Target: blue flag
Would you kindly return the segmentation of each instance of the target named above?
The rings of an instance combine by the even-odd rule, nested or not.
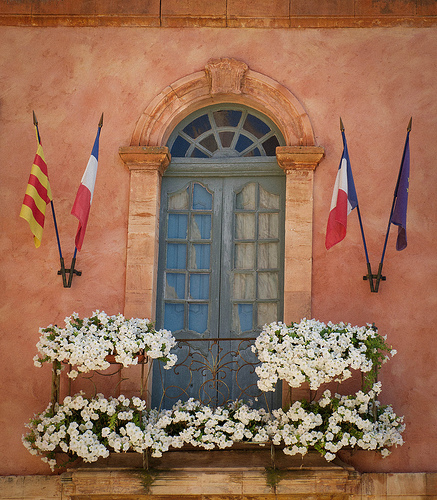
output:
[[[401,165],[399,174],[398,183],[395,192],[395,203],[390,222],[398,226],[398,233],[396,245],[396,249],[400,251],[407,247],[406,223],[409,185],[410,165],[409,136],[410,131],[408,131]]]

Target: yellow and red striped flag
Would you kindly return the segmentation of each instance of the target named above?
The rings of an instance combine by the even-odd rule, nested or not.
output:
[[[20,217],[28,221],[31,231],[34,236],[35,247],[38,248],[41,243],[45,218],[46,205],[52,201],[52,195],[48,175],[48,171],[40,138],[36,120],[34,118],[38,146],[32,167],[25,195],[20,214]]]

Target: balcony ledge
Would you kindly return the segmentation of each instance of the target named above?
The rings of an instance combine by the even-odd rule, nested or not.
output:
[[[159,459],[149,459],[150,472],[154,478],[149,490],[142,484],[143,458],[139,453],[112,453],[108,458],[91,464],[77,463],[76,468],[68,469],[61,477],[63,493],[68,500],[97,498],[102,489],[113,498],[129,500],[154,497],[165,498],[186,498],[190,500],[201,500],[206,495],[210,498],[240,499],[247,495],[253,500],[259,497],[265,500],[285,494],[287,498],[301,498],[308,495],[316,498],[345,499],[359,491],[360,485],[360,474],[351,467],[338,460],[329,463],[317,452],[310,452],[304,457],[299,456],[291,457],[284,454],[279,449],[275,454],[275,466],[280,471],[280,482],[273,488],[266,483],[266,467],[272,466],[270,446],[262,447],[258,445],[236,444],[231,449],[206,451],[188,447],[181,450],[168,451]]]

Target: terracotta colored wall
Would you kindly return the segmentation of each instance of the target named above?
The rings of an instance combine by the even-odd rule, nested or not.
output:
[[[0,28],[0,76],[1,240],[1,325],[0,474],[46,474],[50,470],[25,450],[20,440],[24,425],[33,414],[44,409],[50,398],[50,369],[32,367],[39,327],[61,322],[74,311],[86,316],[97,308],[112,314],[123,311],[129,175],[117,153],[120,146],[128,146],[137,120],[149,102],[169,84],[204,67],[210,58],[233,57],[286,86],[298,97],[311,119],[318,145],[324,146],[326,157],[315,172],[313,279],[313,317],[326,321],[375,322],[399,353],[383,370],[383,400],[393,403],[395,411],[406,416],[405,445],[383,460],[373,454],[358,452],[350,460],[361,471],[420,472],[437,470],[437,439],[431,431],[437,424],[434,325],[436,321],[437,281],[435,251],[437,245],[435,184],[436,180],[436,68],[437,38],[435,29],[398,28],[365,30],[259,30],[102,28]],[[338,122],[343,116],[371,261],[375,268],[380,257],[409,117],[414,116],[411,137],[411,176],[408,221],[408,249],[395,252],[395,229],[391,233],[384,268],[387,277],[378,294],[370,294],[368,283],[361,280],[366,268],[356,214],[350,215],[348,237],[328,252],[324,249],[324,236],[333,184],[342,148]],[[18,217],[36,147],[31,110],[37,113],[54,196],[62,245],[67,266],[73,254],[76,220],[70,213],[76,191],[90,154],[101,112],[106,114],[100,142],[99,170],[88,230],[77,264],[83,275],[74,279],[72,289],[62,289],[52,216],[49,212],[42,246],[35,250],[26,222]]]

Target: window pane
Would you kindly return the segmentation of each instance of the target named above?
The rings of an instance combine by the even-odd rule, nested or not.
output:
[[[213,113],[213,116],[216,123],[217,127],[227,127],[225,126],[236,127],[241,119],[242,112],[237,110],[221,110]]]
[[[259,238],[266,239],[274,238],[278,238],[279,234],[279,217],[277,213],[260,213],[259,216]]]
[[[240,137],[238,139],[235,149],[239,152],[241,153],[243,151],[253,144],[253,141],[247,137],[243,135],[240,135]]]
[[[185,133],[194,139],[196,138],[206,131],[211,129],[211,127],[208,115],[204,114],[206,115],[201,116],[194,120],[183,129]]]
[[[255,262],[256,248],[255,243],[239,243],[235,245],[235,269],[255,269]]]
[[[236,239],[255,239],[255,214],[247,213],[236,213],[235,216],[236,228],[235,226]]]
[[[165,297],[173,299],[181,299],[185,298],[185,275],[180,273],[167,273],[166,278]]]
[[[210,269],[210,251],[211,249],[209,244],[194,244],[192,248],[190,263],[192,269]]]
[[[212,194],[208,192],[206,188],[201,185],[197,183],[194,183],[193,190],[193,210],[212,210]]]
[[[255,278],[254,274],[250,273],[234,273],[233,292],[233,300],[255,300],[255,295],[256,289]]]
[[[179,304],[165,303],[164,320],[164,328],[169,330],[173,332],[184,329],[184,304]]]
[[[270,269],[278,267],[278,250],[279,248],[278,243],[259,243],[258,248],[258,268],[263,269]]]
[[[248,114],[246,118],[245,122],[243,126],[244,129],[252,134],[259,139],[265,135],[270,132],[270,128],[263,121],[256,117],[252,115]]]
[[[204,333],[207,329],[208,323],[208,304],[189,304],[189,329],[196,332],[200,333]]]
[[[278,274],[275,272],[263,272],[258,274],[258,299],[276,299],[278,296]]]
[[[171,210],[187,210],[189,207],[189,196],[188,187],[186,189],[180,192],[175,193],[169,196],[168,201],[168,208]]]
[[[219,135],[220,140],[223,148],[228,148],[230,147],[234,136],[234,132],[220,132]]]
[[[192,216],[191,239],[211,239],[211,215],[205,214],[196,214]]]
[[[168,221],[168,238],[181,239],[187,239],[187,234],[188,216],[185,214],[169,214]]]
[[[192,299],[209,300],[209,274],[190,274],[190,296]]]
[[[195,148],[191,154],[191,157],[196,158],[209,158],[209,156],[205,153],[199,149],[197,148]]]
[[[267,209],[279,209],[280,198],[279,195],[274,194],[267,191],[261,186],[260,187],[260,208]]]
[[[186,244],[177,244],[167,243],[167,262],[166,267],[169,269],[185,269],[186,265],[186,257],[187,249]]]
[[[262,327],[267,324],[274,322],[278,320],[277,305],[276,301],[271,303],[258,303],[258,311],[257,326]]]
[[[256,184],[252,183],[245,186],[236,196],[236,208],[238,209],[251,210],[255,210],[256,198]]]
[[[200,141],[200,144],[207,149],[212,152],[214,152],[218,147],[216,140],[213,134],[210,134],[210,135]]]
[[[267,156],[276,156],[276,146],[277,148],[279,146],[279,142],[276,136],[272,136],[264,142],[262,144],[263,147]]]
[[[178,157],[184,157],[190,145],[190,143],[185,139],[179,136],[178,136],[175,141],[172,147],[171,152],[171,156]]]
[[[233,309],[233,330],[239,333],[242,332],[249,331],[253,329],[253,304],[234,304]]]

